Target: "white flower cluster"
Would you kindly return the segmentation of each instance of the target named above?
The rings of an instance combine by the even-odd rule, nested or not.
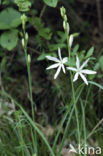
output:
[[[56,79],[59,74],[61,70],[65,73],[66,73],[66,69],[69,70],[76,72],[76,74],[74,76],[73,82],[75,82],[78,78],[80,76],[82,78],[86,85],[88,85],[88,82],[84,74],[96,74],[96,71],[89,70],[87,69],[83,69],[87,64],[90,59],[89,57],[80,67],[80,61],[78,56],[76,56],[76,68],[72,67],[65,67],[65,63],[68,61],[68,57],[62,58],[61,53],[61,51],[59,47],[58,49],[58,53],[59,59],[55,58],[57,57],[46,56],[46,57],[48,60],[56,62],[56,63],[47,68],[47,70],[55,68],[57,68],[57,70],[54,76],[54,79]],[[66,11],[64,7],[61,7],[60,12],[61,10],[61,15],[63,19],[63,26],[65,33],[69,34],[67,35],[67,41],[69,41],[68,43],[69,45],[69,49],[70,47],[69,51],[71,51],[71,49],[73,42],[74,37],[78,36],[78,33],[70,34],[69,35],[70,30],[69,23],[67,21]],[[70,55],[69,58],[70,60]]]
[[[76,56],[76,68],[72,67],[66,67],[65,69],[65,64],[68,60],[68,57],[66,57],[62,58],[61,53],[61,51],[59,47],[58,49],[58,53],[59,59],[55,57],[50,56],[46,56],[47,59],[51,61],[53,61],[56,63],[52,65],[45,69],[47,69],[47,70],[55,68],[57,68],[57,70],[54,76],[54,78],[55,80],[58,76],[61,70],[65,73],[66,73],[66,69],[69,70],[76,72],[76,74],[74,76],[73,82],[75,82],[78,78],[80,76],[82,78],[86,85],[88,85],[88,82],[84,74],[96,74],[96,71],[89,70],[87,69],[83,69],[87,64],[90,59],[89,57],[80,67],[80,63],[79,58],[80,57]]]

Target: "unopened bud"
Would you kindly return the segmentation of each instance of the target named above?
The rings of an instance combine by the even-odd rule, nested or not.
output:
[[[62,18],[64,15],[65,15],[66,11],[64,7],[61,7],[60,10]]]
[[[70,31],[70,27],[68,22],[66,28],[67,26],[67,33],[69,34]]]
[[[26,31],[25,38],[28,43],[28,33]]]
[[[26,23],[27,19],[27,17],[24,13],[21,17],[22,23]]]
[[[63,21],[63,27],[65,31],[66,29],[66,23],[67,22]]]
[[[69,46],[71,47],[73,43],[73,35],[70,35],[69,42]]]
[[[31,63],[31,57],[29,53],[28,56],[28,63]]]
[[[22,42],[22,46],[24,47],[25,46],[25,42],[23,37]]]
[[[21,16],[22,24],[23,29],[25,29],[25,24],[27,21],[27,16],[24,14]]]
[[[64,19],[67,23],[67,16],[65,14]]]

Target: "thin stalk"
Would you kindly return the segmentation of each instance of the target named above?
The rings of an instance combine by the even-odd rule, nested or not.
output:
[[[58,156],[59,156],[63,146],[65,140],[67,136],[68,130],[70,124],[71,118],[72,120],[72,115],[74,111],[75,107],[75,105],[73,105],[73,107],[70,113],[68,123],[67,121],[66,127],[64,131],[63,139],[62,139],[59,149]],[[80,96],[83,90],[84,86],[81,85],[80,88],[78,87],[75,93],[78,94],[78,95],[76,99],[76,103],[77,103]],[[73,100],[72,99],[71,104],[73,104]],[[82,88],[81,89],[81,87],[82,87]],[[80,93],[78,93],[78,92],[79,92]]]
[[[33,121],[35,122],[34,106],[34,104],[32,92],[32,80],[31,75],[30,64],[30,60],[28,60],[27,48],[27,44],[28,40],[27,42],[28,38],[27,40],[26,38],[25,23],[23,24],[25,25],[22,25],[24,37],[24,43],[23,47],[25,54],[26,63],[27,67],[28,81],[29,86],[30,100],[31,104],[32,116]],[[32,138],[33,140],[33,146],[36,152],[37,155],[37,138],[35,130],[34,129],[34,134]]]
[[[48,149],[50,152],[51,156],[55,156],[55,155],[51,147],[48,142],[48,141],[45,137],[43,133],[41,131],[37,126],[35,123],[28,114],[23,108],[21,105],[22,104],[20,104],[10,95],[4,91],[5,92],[0,92],[1,95],[6,97],[10,99],[11,100],[13,100],[16,105],[17,106],[18,106],[24,115],[27,119],[31,126],[32,126],[42,139],[48,148]]]
[[[71,119],[74,111],[74,105],[73,107],[70,114],[69,119],[66,126],[64,135],[62,141],[60,145],[59,151],[57,155],[58,156],[60,156],[61,151],[65,140],[67,131],[70,124]]]
[[[56,144],[60,135],[62,128],[66,120],[69,113],[69,112],[72,113],[70,111],[72,107],[73,103],[73,101],[72,99],[68,107],[66,112],[65,113],[63,118],[60,124],[60,127],[59,128],[56,136],[52,147],[53,151],[57,149],[54,148],[56,148]],[[76,99],[76,103],[77,103],[80,96],[84,87],[84,84],[82,84],[76,89],[75,94],[77,95],[78,94],[77,98]],[[64,134],[63,138],[64,138],[65,135],[66,137],[67,132],[66,131],[67,127],[64,132]],[[63,141],[64,139],[62,139],[61,143],[63,145],[64,142]],[[60,147],[59,150],[57,151],[61,152],[61,151]],[[69,124],[66,126],[69,127]],[[59,146],[62,147],[61,145]]]
[[[35,122],[34,109],[34,103],[32,93],[32,81],[30,67],[30,62],[28,62],[27,49],[26,47],[24,50],[25,51],[25,55],[27,67],[28,79],[29,86],[30,98],[32,111],[32,117]]]
[[[22,148],[22,156],[24,156],[24,143],[23,138],[22,127],[20,127],[20,133],[21,143],[20,144]]]
[[[78,138],[78,142],[80,145],[80,131],[79,122],[78,111],[76,105],[75,94],[73,82],[72,73],[70,77],[71,77],[71,82],[72,88],[73,98],[75,109],[75,113],[76,117],[77,127]]]
[[[86,142],[86,137],[87,139],[86,134],[86,128],[85,115],[85,106],[84,108],[82,100],[80,100],[82,109],[83,119],[83,125],[84,137],[84,148],[85,150]],[[86,156],[86,153],[83,155]]]
[[[71,79],[72,93],[73,94],[73,101],[75,106],[76,123],[77,122],[78,143],[80,144],[80,128],[79,128],[79,117],[78,117],[78,111],[76,106],[75,91],[74,91],[73,77],[72,77],[72,74],[70,70],[70,79]],[[69,45],[69,35],[67,34],[68,55],[69,55],[69,61],[70,61],[70,56],[71,56],[71,49]],[[66,32],[67,33],[67,32]]]

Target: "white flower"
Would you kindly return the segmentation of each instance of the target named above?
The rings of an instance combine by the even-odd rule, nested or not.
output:
[[[96,71],[89,70],[87,69],[83,69],[87,64],[89,60],[89,57],[80,67],[80,62],[78,56],[76,58],[76,67],[78,68],[68,67],[66,68],[70,70],[77,72],[76,73],[74,77],[73,82],[75,82],[78,78],[79,74],[80,76],[87,85],[88,85],[88,82],[86,78],[83,74],[96,74]]]
[[[64,62],[65,64],[68,60],[68,58],[67,57],[63,58],[61,56],[61,51],[59,47],[58,49],[58,53],[59,59],[51,56],[46,56],[47,59],[52,61],[56,62],[56,63],[52,65],[45,69],[47,69],[47,70],[55,68],[57,68],[57,70],[54,76],[54,79],[56,79],[59,74],[61,70],[62,69],[65,74],[66,72],[64,65]]]

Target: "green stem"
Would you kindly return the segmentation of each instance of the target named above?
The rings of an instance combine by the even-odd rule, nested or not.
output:
[[[32,111],[32,117],[35,122],[34,109],[34,103],[32,93],[32,81],[30,67],[30,62],[28,62],[27,48],[25,48],[24,51],[25,51],[25,55],[27,67],[28,79],[29,86],[30,98]]]
[[[74,89],[73,80],[71,72],[70,73],[71,77],[70,75],[71,79],[71,83],[72,87],[73,98],[75,109],[75,113],[76,117],[77,127],[78,138],[78,142],[80,145],[80,133],[79,122],[78,111],[76,106],[75,93]]]
[[[80,128],[79,128],[79,117],[78,117],[78,111],[76,106],[75,91],[74,91],[73,77],[71,71],[70,70],[71,86],[72,86],[73,102],[74,102],[74,106],[75,106],[76,123],[77,122],[78,143],[80,144]],[[70,56],[71,56],[71,49],[69,45],[69,35],[67,34],[67,46],[68,46],[68,55],[69,55],[69,61],[70,61]],[[66,32],[67,33],[67,32]]]
[[[32,92],[32,82],[31,73],[30,64],[30,60],[28,60],[27,47],[27,42],[28,42],[26,38],[25,23],[23,27],[24,41],[24,45],[23,46],[25,54],[26,63],[27,67],[28,79],[29,88],[30,98],[31,105],[32,115],[33,122],[35,122],[34,106],[34,104]],[[33,140],[33,146],[36,152],[37,155],[37,137],[36,132],[34,129],[34,134],[32,138]]]
[[[85,115],[85,106],[83,106],[83,104],[82,100],[80,100],[82,109],[83,119],[83,125],[84,137],[84,148],[85,150],[86,142],[86,128]],[[86,156],[86,154],[83,155]]]

